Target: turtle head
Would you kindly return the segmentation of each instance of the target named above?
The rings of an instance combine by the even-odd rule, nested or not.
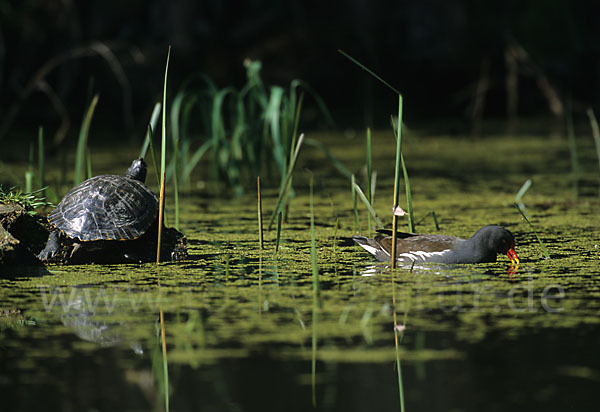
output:
[[[125,175],[129,178],[143,182],[145,182],[146,175],[147,171],[147,166],[142,157],[133,161],[131,165],[128,169]]]

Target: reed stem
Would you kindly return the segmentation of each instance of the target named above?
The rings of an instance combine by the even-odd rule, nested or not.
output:
[[[367,128],[367,132],[366,157],[367,177],[366,175],[367,191],[367,200],[372,209],[373,200],[372,187],[371,188],[372,180],[372,145],[371,132],[370,128]],[[371,219],[368,214],[368,230],[372,229],[371,228]]]
[[[99,96],[97,93],[93,98],[87,110],[82,123],[78,140],[76,155],[76,159],[74,179],[74,186],[82,182],[84,174],[84,163],[86,159],[86,153],[89,130],[95,108],[98,102]]]
[[[302,133],[299,137],[291,160],[288,169],[287,175],[282,185],[281,184],[279,195],[273,213],[270,218],[268,226],[269,231],[274,220],[276,215],[283,210],[283,201],[286,196],[288,191],[290,187],[293,174],[299,154],[299,152],[304,140],[304,134]]]
[[[372,216],[375,221],[376,227],[382,229],[384,225],[378,217],[374,209],[369,201],[366,196],[356,182],[352,182],[353,187],[354,189],[354,193],[353,198],[356,198],[356,193],[366,207],[369,212],[368,216],[370,217]],[[357,213],[354,218],[357,219]],[[369,228],[370,230],[370,225]]]
[[[159,199],[159,204],[158,227],[158,238],[157,243],[156,264],[160,263],[161,251],[161,243],[163,224],[164,211],[165,189],[165,172],[163,171],[161,182],[161,187]]]
[[[158,232],[156,263],[160,263],[161,241],[164,217],[166,173],[166,105],[167,83],[168,67],[170,58],[171,46],[169,46],[168,51],[164,77],[163,92],[162,117],[162,128],[161,151],[161,181],[159,201]]]
[[[524,212],[517,203],[514,203],[514,205],[517,209],[521,215],[529,225],[534,234],[537,239],[543,254],[546,259],[550,259],[551,257],[548,250],[540,237],[537,233],[533,225],[529,220]]]
[[[405,185],[405,190],[407,206],[408,220],[408,227],[410,233],[415,233],[415,228],[414,217],[412,205],[412,199],[411,192],[410,183],[405,163],[404,158],[401,152],[401,162],[403,173]]]
[[[394,184],[393,207],[394,212],[398,206],[399,202],[400,171],[402,158],[402,136],[401,132],[402,118],[402,108],[403,102],[402,95],[398,92],[398,115],[396,147],[395,177]],[[391,259],[391,267],[392,269],[396,268],[397,252],[397,218],[399,217],[393,212],[392,223],[392,236]]]
[[[400,328],[399,327],[397,321],[396,291],[395,284],[394,275],[392,271],[392,286],[393,308],[393,316],[394,338],[396,361],[397,374],[398,382],[399,396],[400,408],[401,412],[405,412],[404,400],[404,396],[402,374],[401,368],[400,347],[399,347],[402,336],[398,337],[404,331],[399,331],[399,329],[403,330],[405,324]]]
[[[179,145],[178,138],[175,143],[173,163],[173,184],[174,196],[175,218],[175,229],[179,231],[179,193],[178,170]]]
[[[262,210],[261,187],[260,180],[260,176],[257,176],[257,201],[258,219],[259,241],[259,249],[263,251],[263,231]]]
[[[161,151],[161,175],[164,181],[166,167],[166,106],[167,84],[167,79],[171,48],[169,45],[165,70],[163,88],[162,118],[162,128]]]

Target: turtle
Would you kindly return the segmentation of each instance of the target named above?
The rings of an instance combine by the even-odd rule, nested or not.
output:
[[[156,226],[159,206],[157,197],[145,184],[147,166],[142,157],[133,161],[124,176],[106,174],[93,177],[77,185],[68,192],[57,206],[48,216],[48,221],[54,229],[50,232],[46,246],[37,257],[44,262],[56,260],[60,251],[67,245],[66,260],[70,260],[81,249],[88,251],[105,250],[107,254],[115,251],[122,251],[120,258],[128,259],[126,245],[130,245],[132,240],[140,238],[152,227]]]

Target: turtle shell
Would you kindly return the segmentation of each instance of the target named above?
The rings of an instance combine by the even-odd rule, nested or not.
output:
[[[69,191],[58,205],[48,216],[48,221],[70,237],[82,241],[115,240],[129,240],[138,238],[145,233],[155,220],[158,214],[158,201],[155,195],[144,183],[124,176],[114,175],[101,175],[86,180]]]

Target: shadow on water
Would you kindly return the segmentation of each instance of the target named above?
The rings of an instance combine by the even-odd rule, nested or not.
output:
[[[16,270],[13,275],[0,277],[0,398],[9,410],[159,410],[165,405],[161,386],[160,313],[163,317],[167,345],[170,405],[173,410],[264,410],[382,411],[399,410],[393,319],[394,312],[404,325],[400,352],[406,410],[544,410],[589,409],[596,405],[595,389],[600,378],[600,358],[596,357],[600,328],[598,229],[591,220],[600,205],[597,197],[572,198],[569,179],[545,168],[553,159],[543,159],[538,169],[531,156],[553,156],[542,150],[546,141],[525,141],[531,157],[523,156],[517,140],[508,145],[492,139],[485,150],[442,139],[423,140],[417,149],[407,144],[415,211],[424,215],[435,209],[442,232],[467,237],[483,224],[497,223],[509,226],[516,239],[521,264],[512,273],[506,256],[490,264],[402,268],[393,274],[352,242],[354,220],[349,183],[332,176],[326,165],[316,171],[315,210],[321,308],[314,324],[308,189],[301,175],[294,183],[296,197],[292,199],[278,254],[274,252],[275,232],[265,232],[265,250],[259,251],[253,197],[224,201],[207,196],[187,198],[181,214],[182,231],[188,236],[189,260],[174,264],[80,265]],[[511,206],[516,191],[532,172],[537,176],[525,204],[553,259],[544,260],[534,235]],[[391,176],[381,169],[375,208],[379,216],[386,216]],[[364,153],[344,152],[348,143],[340,137],[329,139],[335,155],[345,153],[347,163],[359,171]],[[466,172],[459,183],[441,173],[444,166],[433,161],[431,152],[443,153],[459,175],[463,158]],[[361,209],[358,233],[368,234],[366,214]],[[489,164],[485,179],[501,179],[485,182],[471,172]],[[378,165],[389,160],[387,150],[377,149]],[[274,204],[275,196],[262,195],[265,211]],[[434,231],[434,223],[425,219],[418,231]],[[313,333],[319,338],[313,353]],[[313,358],[317,369],[310,375]]]

